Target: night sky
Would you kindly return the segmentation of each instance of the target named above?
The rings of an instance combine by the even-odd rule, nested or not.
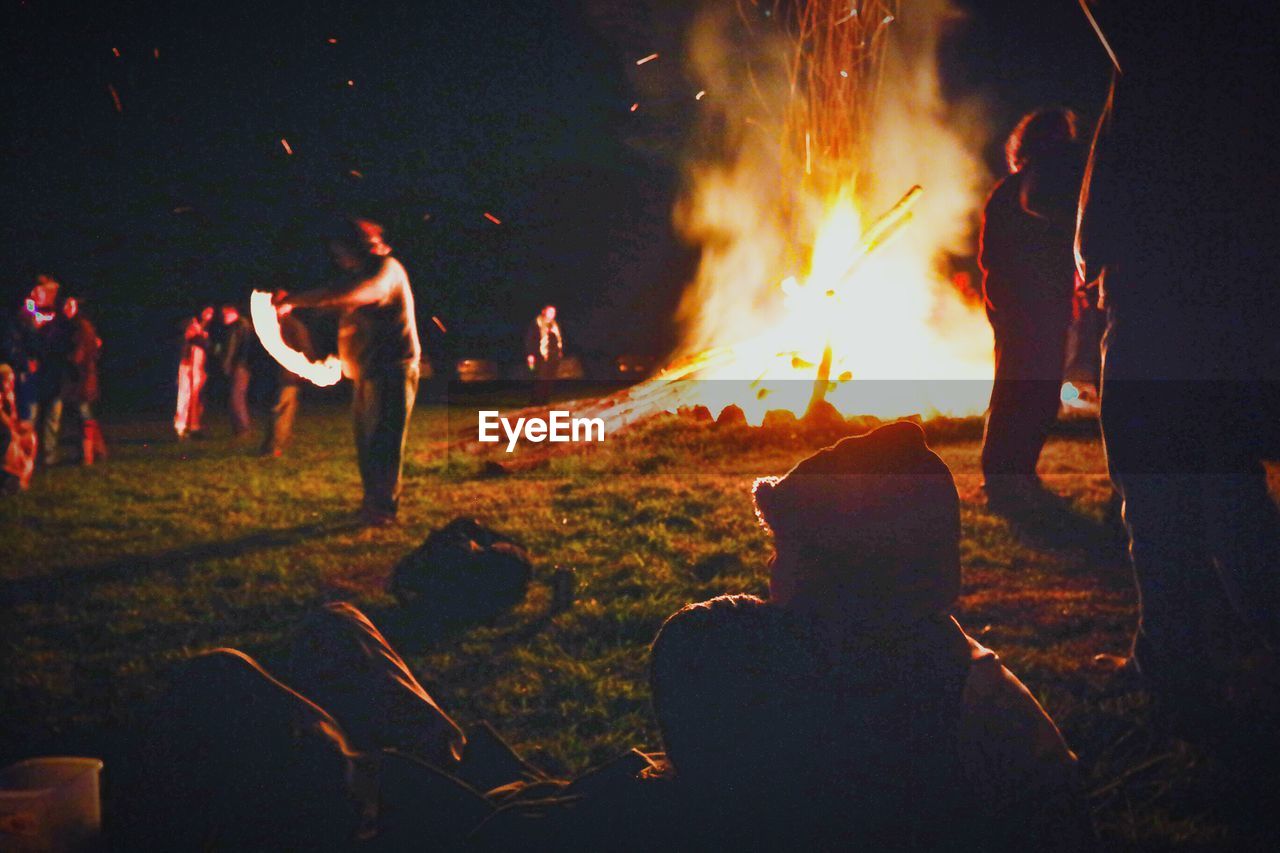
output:
[[[137,397],[141,388],[169,389],[179,319],[208,301],[243,300],[253,286],[312,287],[324,273],[316,232],[333,216],[351,212],[381,220],[413,280],[428,352],[439,365],[467,354],[519,358],[520,331],[541,303],[559,304],[571,350],[603,358],[626,352],[660,353],[674,342],[671,317],[697,256],[671,233],[670,211],[681,182],[680,156],[694,117],[693,85],[679,64],[681,37],[694,5],[673,0],[554,2],[219,3],[9,2],[2,25],[5,100],[4,235],[0,252],[5,310],[18,303],[37,272],[48,272],[85,296],[107,344],[104,376],[108,397]],[[1030,4],[966,0],[967,19],[956,23],[944,50],[947,87],[957,100],[980,100],[994,132],[987,159],[998,169],[1000,138],[1023,111],[1040,104],[1066,104],[1090,115],[1100,104],[1107,78],[1106,61],[1074,0]],[[437,335],[427,319],[434,313],[448,324],[450,336]],[[639,70],[634,60],[656,50],[663,58]]]

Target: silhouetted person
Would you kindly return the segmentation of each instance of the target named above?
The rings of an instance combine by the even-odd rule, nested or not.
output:
[[[202,435],[203,423],[203,394],[207,379],[207,367],[209,343],[209,327],[214,318],[213,306],[205,306],[198,315],[188,318],[184,324],[177,381],[177,401],[174,423],[175,432],[179,440]]]
[[[301,378],[283,366],[276,364],[276,384],[267,431],[261,453],[265,456],[280,457],[292,442],[294,424],[298,410],[301,391]],[[310,360],[314,360],[316,356],[310,333],[305,324],[292,313],[292,306],[287,304],[276,305],[282,340],[289,348],[302,353]]]
[[[25,304],[20,317],[29,364],[35,367],[30,379],[34,390],[33,421],[38,432],[41,459],[46,465],[58,462],[62,412],[62,387],[69,365],[71,346],[70,326],[62,314],[58,300],[61,284],[47,275],[40,275]]]
[[[984,273],[984,299],[995,340],[995,372],[981,455],[984,486],[992,503],[1018,502],[1033,496],[1042,486],[1036,474],[1037,461],[1058,411],[1075,282],[1075,268],[1072,252],[1076,204],[1083,158],[1076,136],[1076,117],[1070,110],[1051,109],[1034,112],[1023,118],[1005,144],[1010,173],[994,188],[984,211],[979,260]]]
[[[233,305],[228,304],[221,307],[222,330],[218,353],[221,370],[228,379],[228,404],[232,425],[233,436],[238,439],[247,436],[252,426],[248,398],[252,374],[252,359],[256,338],[251,322]]]
[[[94,408],[100,396],[99,370],[98,365],[103,344],[93,324],[84,313],[81,300],[75,296],[64,299],[62,313],[69,326],[70,343],[69,360],[61,395],[63,403],[74,408],[80,420],[81,430],[82,463],[87,466],[93,465],[96,460],[105,459],[108,450]]]
[[[1128,665],[1182,708],[1210,708],[1226,694],[1233,657],[1240,651],[1280,642],[1280,515],[1268,493],[1261,458],[1278,450],[1277,382],[1280,378],[1280,196],[1274,178],[1280,171],[1280,149],[1267,129],[1280,126],[1280,103],[1272,90],[1280,70],[1273,37],[1250,4],[1176,6],[1139,1],[1098,9],[1122,69],[1098,127],[1082,196],[1080,249],[1087,279],[1102,276],[1102,301],[1106,310],[1101,417],[1110,475],[1121,496],[1140,602],[1140,619]],[[1225,594],[1235,612],[1219,615]]]
[[[354,381],[353,406],[355,440],[364,493],[361,512],[369,524],[383,525],[395,522],[402,487],[401,480],[404,452],[410,418],[418,388],[421,354],[413,297],[407,273],[383,240],[383,227],[367,220],[349,219],[326,242],[331,259],[339,274],[331,286],[294,296],[278,293],[277,302],[304,308],[325,308],[339,311],[338,348],[344,375]]]
[[[531,402],[536,405],[549,402],[559,370],[563,352],[563,338],[557,319],[557,308],[548,304],[539,313],[527,329],[525,343],[527,365],[534,374],[534,382]]]
[[[800,462],[785,477],[757,479],[753,494],[759,518],[771,533],[776,551],[770,572],[770,603],[806,621],[817,638],[824,676],[809,700],[824,707],[828,716],[819,727],[831,790],[847,792],[838,806],[859,829],[858,840],[870,849],[1017,849],[1033,838],[1038,849],[1086,850],[1095,842],[1087,810],[1076,784],[1074,760],[1052,720],[996,655],[965,634],[951,614],[961,589],[959,498],[948,466],[926,446],[923,430],[912,422],[897,422],[840,442]]]
[[[7,363],[0,362],[0,493],[8,494],[26,490],[30,485],[35,466],[37,444],[33,423],[24,417],[17,398],[17,379],[15,370]]]

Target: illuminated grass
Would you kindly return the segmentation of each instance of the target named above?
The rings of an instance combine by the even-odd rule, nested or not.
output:
[[[367,609],[438,696],[464,723],[489,719],[531,758],[559,772],[575,772],[633,745],[657,747],[646,680],[647,646],[664,618],[684,603],[724,592],[765,592],[767,544],[750,511],[749,485],[754,475],[782,473],[816,443],[803,437],[723,432],[686,423],[657,422],[579,456],[562,456],[533,471],[497,479],[476,478],[479,462],[444,454],[446,429],[458,434],[468,421],[425,406],[415,415],[401,527],[366,531],[348,526],[359,488],[345,411],[313,408],[301,420],[296,451],[282,460],[261,460],[224,439],[178,445],[161,419],[108,424],[114,456],[100,468],[59,467],[43,473],[30,493],[0,503],[0,614],[5,628],[0,760],[47,752],[107,753],[131,710],[159,687],[165,667],[199,649],[235,644],[276,666],[293,624],[315,604],[342,597]],[[1080,756],[1105,836],[1117,847],[1248,846],[1255,831],[1232,820],[1213,794],[1220,768],[1195,749],[1149,730],[1150,703],[1144,692],[1116,692],[1088,663],[1095,652],[1123,653],[1134,618],[1134,595],[1121,551],[1101,521],[1109,492],[1096,439],[1066,436],[1050,442],[1043,470],[1055,489],[1072,500],[1075,513],[1040,529],[1018,529],[988,512],[980,496],[973,424],[951,424],[938,448],[956,472],[963,503],[966,591],[959,615],[966,628],[996,649],[1055,715]],[[524,541],[536,559],[535,582],[525,603],[493,624],[429,637],[407,620],[384,589],[391,567],[430,530],[459,515],[471,515]],[[577,567],[579,582],[574,609],[549,617],[549,575],[556,564]]]

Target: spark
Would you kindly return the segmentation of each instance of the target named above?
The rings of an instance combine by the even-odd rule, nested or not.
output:
[[[338,43],[338,39],[335,37],[329,37],[326,42],[331,45],[335,45]]]
[[[113,47],[111,48],[113,55],[117,58],[121,58],[121,52],[118,47]]]
[[[635,62],[638,67],[658,58],[660,54],[655,52],[640,59]]]
[[[846,78],[849,76],[847,70],[841,70],[840,72],[840,76],[844,78]]]
[[[706,92],[705,90],[700,90],[695,96],[695,100],[701,100],[705,96]]]
[[[122,103],[116,88],[111,83],[107,87],[110,94],[117,112],[122,114],[123,110]]]
[[[346,83],[348,87],[354,87],[354,81],[350,79],[349,78],[346,82]]]
[[[433,315],[431,318],[432,322],[439,328],[442,333],[447,333],[447,329],[443,323],[438,317]]]
[[[500,219],[491,213],[487,211],[482,215],[487,219],[495,224],[502,224]]]
[[[350,175],[356,178],[363,179],[364,175],[360,170],[352,169],[348,171]]]
[[[638,102],[632,104],[629,111],[633,113],[637,111],[639,106]]]
[[[894,21],[895,17],[891,15],[886,15],[882,21],[882,25],[887,25]]]
[[[281,138],[280,142],[286,154],[291,156],[294,153],[289,143],[286,138]]]
[[[160,51],[158,47],[153,48],[153,58],[158,60],[160,56]]]

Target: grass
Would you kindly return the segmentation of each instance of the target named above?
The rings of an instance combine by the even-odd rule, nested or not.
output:
[[[752,515],[748,488],[755,475],[781,473],[819,442],[801,435],[732,430],[662,419],[526,472],[498,479],[482,477],[479,461],[447,450],[448,440],[475,426],[472,412],[427,405],[415,412],[400,527],[359,530],[348,523],[360,493],[346,412],[312,406],[300,421],[295,452],[280,460],[262,460],[226,439],[177,444],[162,418],[107,422],[112,459],[94,470],[62,465],[43,472],[30,492],[0,503],[0,614],[3,618],[0,755],[4,762],[38,753],[96,753],[162,683],[165,668],[199,650],[232,644],[260,657],[270,668],[280,660],[292,627],[311,607],[331,599],[350,599],[371,613],[441,701],[463,722],[489,719],[532,759],[557,772],[573,773],[635,745],[659,745],[648,704],[647,647],[663,619],[682,604],[723,592],[765,592],[767,543]],[[997,651],[1054,715],[1080,757],[1103,837],[1114,849],[1265,849],[1265,826],[1225,786],[1236,777],[1222,760],[1151,725],[1151,701],[1142,691],[1118,691],[1089,664],[1095,652],[1123,653],[1135,619],[1135,600],[1122,549],[1103,519],[1110,492],[1100,446],[1092,435],[1062,435],[1050,441],[1041,470],[1054,489],[1071,500],[1072,511],[1042,524],[1017,526],[987,511],[979,491],[975,423],[933,424],[937,448],[955,471],[963,503],[965,592],[957,615],[968,630]],[[446,635],[426,636],[401,615],[385,588],[392,566],[432,529],[459,515],[473,516],[524,541],[536,560],[534,583],[525,602],[493,623]],[[574,608],[549,617],[550,577],[555,565],[574,566],[580,579]]]

